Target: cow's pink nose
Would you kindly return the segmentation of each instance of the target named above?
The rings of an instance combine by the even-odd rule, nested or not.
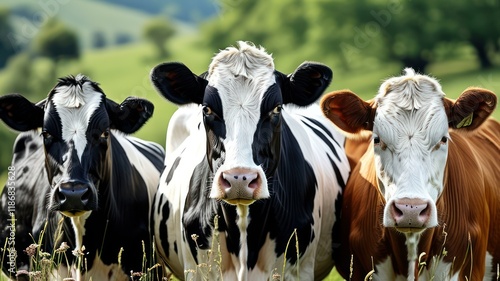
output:
[[[221,173],[221,175],[219,179],[222,190],[224,193],[224,198],[221,199],[228,201],[241,199],[245,200],[254,200],[259,199],[256,193],[256,191],[262,188],[262,182],[259,176],[258,171],[251,169],[240,168],[236,168]]]
[[[398,228],[422,228],[426,227],[426,225],[430,218],[430,210],[428,202],[420,199],[411,199],[405,198],[394,201],[391,207],[391,214],[395,222],[395,226]]]

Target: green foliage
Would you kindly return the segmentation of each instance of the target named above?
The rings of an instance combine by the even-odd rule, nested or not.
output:
[[[161,18],[157,18],[150,21],[144,26],[143,33],[144,38],[149,41],[152,42],[156,49],[160,58],[167,57],[168,53],[165,47],[166,42],[175,34],[175,30],[169,22]]]
[[[60,22],[54,19],[51,19],[46,22],[34,40],[33,45],[36,54],[50,58],[55,61],[58,61],[62,59],[78,59],[80,55],[79,43],[77,34]]]
[[[221,1],[223,11],[221,15],[202,27],[204,38],[210,48],[219,49],[238,40],[249,40],[273,50],[274,55],[283,54],[293,58],[292,54],[298,52],[321,58],[323,62],[340,65],[344,69],[360,69],[387,62],[397,62],[402,66],[408,66],[424,72],[429,64],[440,60],[443,49],[453,52],[469,45],[475,50],[477,59],[482,67],[489,67],[500,50],[500,21],[496,20],[500,7],[496,1],[483,0],[473,3],[463,0],[458,2],[447,0],[437,2],[432,0],[412,1],[394,0],[390,1],[370,0],[355,0],[351,1],[337,0],[330,1],[322,0],[306,1],[286,0],[253,1],[247,0]]]
[[[9,57],[15,54],[16,51],[10,40],[13,30],[9,22],[9,10],[0,7],[0,68],[4,67]]]

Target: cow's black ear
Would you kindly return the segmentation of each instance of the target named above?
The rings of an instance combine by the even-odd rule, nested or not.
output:
[[[152,115],[154,110],[154,105],[147,100],[134,97],[127,97],[120,105],[111,100],[106,99],[106,107],[110,120],[110,126],[112,129],[116,129],[127,134],[133,133],[140,129]]]
[[[35,104],[32,103],[20,94],[11,94],[0,97],[0,118],[11,128],[17,131],[29,131],[43,126],[44,108],[45,100]]]
[[[291,103],[301,106],[305,106],[313,103],[318,99],[329,85],[332,79],[333,74],[331,69],[325,65],[319,63],[309,62],[304,62],[291,74],[287,76],[277,71],[276,72],[277,78],[281,83],[284,104]]]
[[[173,63],[162,63],[153,68],[150,75],[152,83],[160,94],[173,103],[180,105],[191,103],[201,104],[203,101],[204,90],[208,83],[208,81],[203,78],[192,73],[190,69],[181,63],[171,62]]]

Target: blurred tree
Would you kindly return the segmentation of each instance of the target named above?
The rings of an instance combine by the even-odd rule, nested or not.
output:
[[[32,76],[32,70],[31,68],[33,60],[28,53],[24,52],[13,57],[8,61],[6,69],[4,72],[4,83],[0,83],[0,95],[12,93],[19,93],[24,95],[29,98],[31,95],[30,83]]]
[[[164,19],[160,18],[156,18],[146,23],[143,29],[143,35],[145,39],[153,43],[158,52],[158,56],[162,58],[167,56],[168,53],[165,47],[166,42],[175,34],[175,30],[169,22]]]
[[[130,34],[125,33],[121,32],[115,35],[115,39],[114,41],[116,45],[124,45],[133,41],[133,39]]]
[[[314,0],[310,1],[282,0],[255,1],[247,0],[231,1],[220,0],[222,13],[201,28],[210,47],[219,49],[232,44],[237,40],[248,40],[264,46],[275,54],[294,53],[298,51],[311,57],[320,57],[327,60],[340,62],[344,69],[371,67],[372,63],[398,62],[406,67],[411,67],[423,73],[430,62],[436,62],[443,50],[461,49],[469,43],[475,49],[479,61],[484,68],[492,64],[491,57],[500,51],[500,21],[496,20],[500,12],[500,6],[497,0],[479,0],[473,3],[465,0],[445,0],[437,2],[433,0],[405,1],[397,0],[388,1],[372,0]]]
[[[52,18],[45,23],[36,37],[34,38],[33,47],[36,54],[42,56],[47,57],[56,62],[62,59],[78,59],[80,55],[80,48],[77,34],[73,31],[69,29],[60,22]]]
[[[9,22],[9,10],[0,7],[0,68],[3,68],[7,62],[8,58],[15,54],[16,51],[12,44],[9,40],[10,36],[8,35],[14,32]]]
[[[487,68],[493,65],[492,59],[494,55],[500,51],[500,21],[497,19],[500,14],[500,2],[496,0],[486,0],[470,1],[460,0],[454,1],[448,0],[444,0],[434,3],[440,6],[441,10],[446,11],[446,17],[453,17],[455,20],[448,23],[456,36],[465,41],[469,42],[474,49],[479,62],[482,68]]]
[[[306,12],[310,5],[308,1],[292,0],[278,0],[260,1],[243,0],[239,1],[221,1],[220,6],[222,13],[219,17],[215,18],[204,25],[201,33],[205,36],[205,40],[211,49],[221,49],[234,44],[239,40],[250,41],[258,45],[263,46],[277,56],[291,53],[295,53],[303,47],[308,45],[308,31],[311,27],[310,20],[307,16]],[[291,56],[292,60],[286,61],[286,68],[296,65],[304,60],[304,57],[296,56]]]
[[[106,38],[105,34],[101,31],[95,31],[92,35],[92,47],[93,47],[97,49],[104,48],[106,45]]]

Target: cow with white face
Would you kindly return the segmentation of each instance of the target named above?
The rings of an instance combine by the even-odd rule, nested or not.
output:
[[[198,77],[181,63],[163,63],[152,69],[151,78],[158,91],[170,101],[183,106],[172,116],[167,134],[167,146],[166,168],[163,172],[153,206],[152,225],[159,256],[178,278],[202,278],[199,265],[208,264],[207,259],[214,256],[218,244],[221,250],[215,261],[216,268],[207,271],[210,280],[223,276],[223,280],[263,280],[272,278],[273,271],[281,272],[285,263],[285,279],[311,280],[326,277],[333,265],[332,255],[337,217],[336,206],[340,202],[341,192],[349,173],[349,165],[343,149],[344,139],[324,117],[315,102],[331,81],[332,73],[328,67],[317,63],[303,63],[288,77],[275,70],[272,57],[263,49],[241,41],[237,47],[229,47],[215,55],[207,73]],[[292,238],[286,254],[287,242]]]
[[[407,68],[402,75],[388,79],[381,85],[377,96],[372,100],[364,101],[349,90],[335,91],[324,96],[321,102],[325,115],[343,131],[361,137],[371,135],[371,144],[363,155],[359,157],[350,177],[344,193],[342,211],[342,241],[337,261],[337,268],[344,278],[363,280],[370,271],[374,280],[498,280],[496,273],[500,261],[500,233],[498,229],[500,192],[498,185],[500,174],[498,160],[500,156],[500,122],[489,118],[497,103],[496,95],[488,90],[480,88],[468,88],[455,100],[447,98],[437,80],[429,76],[416,73],[413,69]]]
[[[41,241],[44,251],[52,253],[61,242],[67,242],[73,249],[82,253],[85,262],[63,265],[68,266],[75,265],[73,276],[80,280],[130,280],[129,273],[143,271],[142,255],[147,254],[150,261],[149,250],[144,254],[143,245],[150,249],[149,222],[149,208],[158,185],[160,171],[163,167],[164,152],[161,146],[126,135],[137,131],[153,114],[153,104],[145,99],[130,97],[120,104],[108,99],[99,85],[83,75],[62,77],[43,101],[34,104],[19,94],[0,96],[0,118],[11,128],[22,132],[15,141],[12,165],[16,170],[15,176],[16,212],[16,247],[18,258],[13,258],[9,267],[4,264],[3,269],[28,269],[30,262],[23,250],[34,241]],[[8,183],[2,194],[0,217],[0,242],[4,242],[10,235],[7,219],[12,215],[7,210],[10,187]],[[64,215],[62,238],[55,233],[60,214]],[[67,254],[68,259],[63,259],[63,263],[74,260],[73,255]],[[61,278],[67,276],[69,271],[61,270]],[[8,270],[7,275],[16,276],[14,270]],[[49,226],[44,230],[45,222]]]

